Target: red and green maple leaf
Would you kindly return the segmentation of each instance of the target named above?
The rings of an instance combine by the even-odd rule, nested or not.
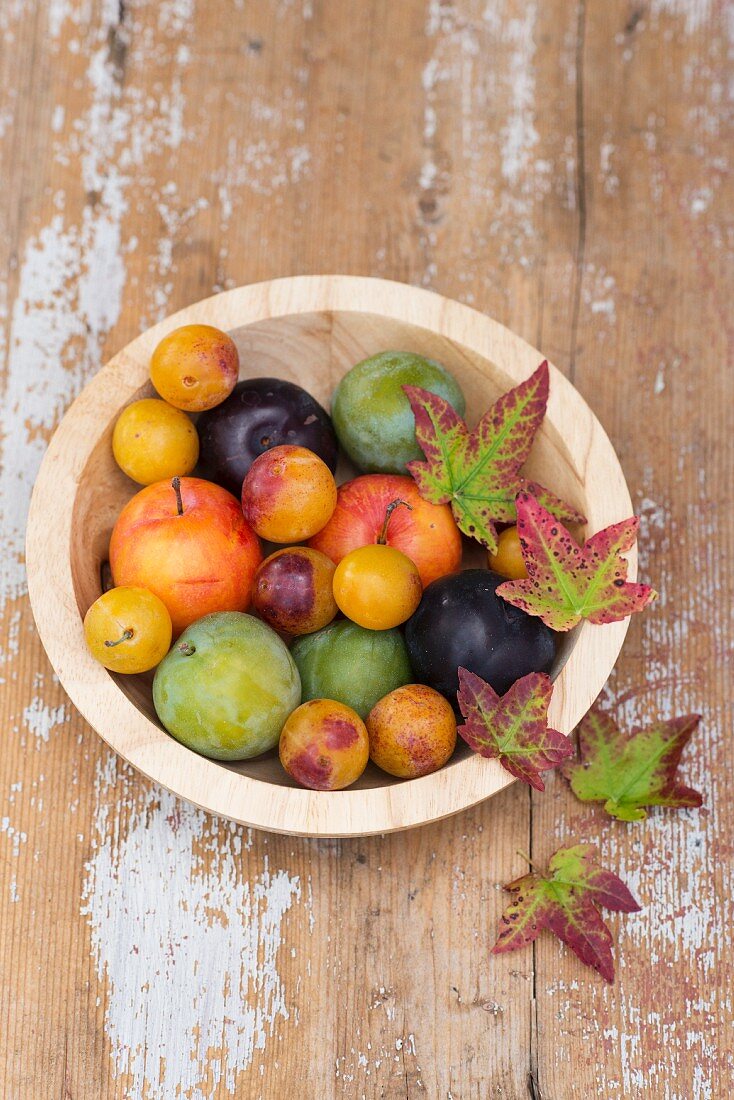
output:
[[[528,575],[527,579],[504,582],[497,589],[497,593],[508,602],[532,615],[540,617],[545,624],[556,631],[567,631],[583,620],[596,624],[615,622],[641,610],[658,596],[649,585],[627,582],[628,562],[621,556],[635,544],[639,522],[636,516],[599,531],[580,546],[559,520],[553,515],[531,493],[521,492],[517,498],[517,525],[522,555]]]
[[[548,710],[553,690],[550,678],[544,673],[531,673],[517,680],[501,698],[489,684],[477,675],[463,668],[458,668],[459,681],[458,704],[466,722],[458,727],[458,732],[471,749],[485,757],[498,760],[507,771],[539,791],[545,790],[540,772],[551,769],[575,753],[571,741],[560,732],[548,726]]]
[[[464,533],[482,543],[493,553],[497,548],[496,523],[513,523],[516,515],[515,500],[519,490],[529,489],[558,517],[569,522],[584,522],[584,516],[541,486],[522,477],[520,471],[529,454],[537,431],[545,415],[549,389],[549,365],[544,361],[530,378],[501,396],[483,416],[474,430],[470,432],[465,422],[446,400],[422,388],[408,385],[403,387],[415,416],[416,438],[427,460],[409,462],[408,468],[425,500],[437,504],[450,503],[457,524]]]
[[[498,954],[518,949],[533,942],[544,927],[565,943],[583,963],[593,968],[608,982],[614,981],[611,932],[600,915],[598,907],[621,912],[635,912],[641,908],[619,877],[596,863],[597,850],[591,845],[580,844],[559,848],[550,858],[547,875],[535,870],[503,887],[515,896],[501,917],[501,929],[492,953]]]
[[[700,715],[689,715],[657,722],[647,728],[637,729],[628,734],[621,731],[609,713],[595,708],[586,715],[578,729],[579,760],[564,765],[564,772],[576,797],[585,802],[603,802],[606,812],[620,820],[635,821],[647,818],[645,807],[656,806],[676,807],[701,807],[702,795],[678,781],[676,774],[683,751],[699,723]]]

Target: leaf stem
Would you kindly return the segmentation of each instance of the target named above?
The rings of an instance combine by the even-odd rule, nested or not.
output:
[[[539,869],[537,866],[529,856],[520,850],[516,850],[516,854],[526,861],[530,867],[539,873]]]

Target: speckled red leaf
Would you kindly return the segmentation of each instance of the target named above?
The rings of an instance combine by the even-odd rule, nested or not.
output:
[[[571,742],[563,734],[548,726],[547,717],[553,688],[550,678],[545,673],[531,673],[516,681],[501,698],[484,679],[463,668],[458,668],[459,680],[458,704],[466,722],[458,727],[458,733],[474,751],[487,758],[498,759],[502,766],[513,775],[541,792],[545,789],[540,772],[555,767],[574,752]]]
[[[549,385],[548,363],[544,361],[531,377],[499,398],[485,414],[472,432],[450,404],[442,398],[419,387],[403,386],[415,415],[416,437],[427,460],[408,463],[408,468],[424,498],[433,503],[450,503],[457,523],[464,533],[478,540],[494,552],[497,546],[496,522],[511,523],[515,518],[515,499],[518,491],[531,485],[550,510],[568,522],[584,522],[580,513],[540,486],[525,481],[520,474],[546,410]]]
[[[636,538],[639,521],[634,517],[600,530],[581,547],[563,525],[531,494],[522,491],[517,498],[517,525],[522,553],[528,575],[527,579],[506,582],[498,587],[497,593],[511,604],[541,619],[555,631],[567,631],[585,619],[594,624],[615,622],[641,610],[658,595],[650,586],[627,582],[628,563],[621,555],[632,548]]]
[[[611,816],[628,821],[642,820],[647,816],[645,807],[657,805],[677,808],[702,806],[702,794],[679,782],[676,774],[683,750],[699,723],[700,715],[689,715],[657,722],[647,728],[634,730],[629,734],[622,732],[609,713],[595,708],[581,722],[578,732],[579,759],[566,765],[563,770],[576,796],[582,801],[600,801]]]
[[[547,875],[534,871],[506,885],[505,889],[515,896],[501,917],[501,929],[492,953],[502,953],[517,949],[534,941],[544,927],[552,932],[572,949],[581,961],[595,969],[605,980],[612,982],[614,978],[611,934],[598,911],[598,905],[614,911],[629,912],[638,911],[640,906],[617,875],[601,867],[595,860],[597,853],[592,845],[579,844],[558,849],[549,860]]]

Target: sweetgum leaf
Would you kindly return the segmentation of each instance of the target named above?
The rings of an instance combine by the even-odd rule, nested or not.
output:
[[[584,619],[595,624],[615,622],[641,610],[658,596],[650,586],[627,582],[628,563],[621,555],[633,547],[640,521],[635,517],[610,526],[596,533],[581,547],[558,519],[554,516],[531,494],[522,491],[517,498],[517,525],[522,555],[528,575],[527,579],[505,582],[497,588],[497,593],[511,604],[542,619],[545,624],[556,631],[568,631]]]
[[[424,498],[433,503],[450,503],[457,523],[462,531],[495,552],[497,547],[496,522],[511,523],[516,519],[515,500],[518,491],[529,487],[555,515],[569,522],[584,522],[584,517],[573,508],[536,483],[529,483],[519,475],[546,411],[549,386],[548,364],[545,360],[530,378],[501,396],[484,415],[472,433],[450,404],[442,398],[419,387],[403,386],[415,416],[416,438],[427,460],[408,463],[408,468]]]
[[[466,724],[459,726],[457,732],[474,751],[485,757],[497,759],[506,770],[540,792],[545,788],[540,773],[555,767],[574,752],[570,739],[547,725],[547,714],[553,690],[550,678],[544,673],[531,673],[516,681],[501,698],[484,679],[463,668],[458,668],[459,682],[458,703]]]
[[[579,760],[565,765],[564,772],[576,797],[585,802],[603,802],[606,812],[620,820],[635,821],[647,818],[645,807],[657,805],[671,807],[699,807],[703,803],[701,794],[679,782],[676,774],[683,750],[699,723],[700,715],[689,715],[658,722],[647,728],[635,730],[628,735],[621,731],[609,713],[595,708],[586,715],[578,729]]]
[[[626,886],[615,874],[604,869],[595,861],[596,850],[592,845],[580,844],[557,849],[549,861],[547,875],[535,870],[503,887],[515,896],[501,918],[501,929],[492,953],[498,954],[517,949],[534,941],[543,928],[547,928],[571,948],[581,961],[593,968],[609,983],[614,980],[614,967],[611,948],[612,937],[598,910],[598,906],[621,912],[634,912],[641,908]]]

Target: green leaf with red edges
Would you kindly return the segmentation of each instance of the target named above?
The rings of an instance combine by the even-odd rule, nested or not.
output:
[[[472,432],[450,404],[442,398],[419,387],[403,386],[415,416],[416,438],[427,460],[408,463],[408,468],[423,498],[435,504],[449,503],[460,530],[495,552],[497,547],[496,523],[512,523],[515,519],[515,501],[518,491],[529,487],[559,519],[571,522],[584,522],[583,515],[542,487],[521,478],[520,471],[529,454],[537,431],[545,415],[549,388],[548,364],[545,360],[530,378],[501,396],[485,414]]]
[[[629,735],[621,731],[609,713],[593,708],[582,721],[578,730],[579,760],[564,765],[564,772],[576,797],[585,802],[603,802],[606,812],[620,820],[635,821],[647,818],[645,808],[656,805],[677,808],[702,806],[702,794],[678,782],[676,775],[682,753],[700,720],[700,715],[690,715],[657,722],[646,728],[634,730]]]
[[[632,548],[636,539],[639,520],[633,517],[599,531],[580,546],[559,520],[529,493],[523,492],[517,496],[517,526],[522,554],[528,575],[527,579],[506,582],[497,587],[497,593],[511,604],[540,619],[555,631],[567,631],[583,620],[596,624],[616,622],[642,609],[658,596],[651,586],[627,582],[628,563],[621,555]]]
[[[515,950],[533,942],[543,928],[548,929],[570,947],[582,962],[593,968],[608,982],[614,981],[611,933],[599,913],[598,906],[621,912],[635,912],[641,908],[628,889],[618,876],[604,869],[595,860],[597,851],[592,845],[579,844],[558,849],[549,860],[547,875],[534,871],[503,887],[515,896],[501,917],[501,929],[492,953],[497,954]]]
[[[498,760],[507,771],[539,791],[545,790],[540,772],[551,769],[575,753],[571,741],[561,733],[548,726],[548,710],[553,690],[550,678],[544,673],[531,673],[516,681],[501,698],[484,679],[463,668],[458,668],[459,682],[458,703],[466,724],[459,726],[457,732],[474,751],[485,757]]]

